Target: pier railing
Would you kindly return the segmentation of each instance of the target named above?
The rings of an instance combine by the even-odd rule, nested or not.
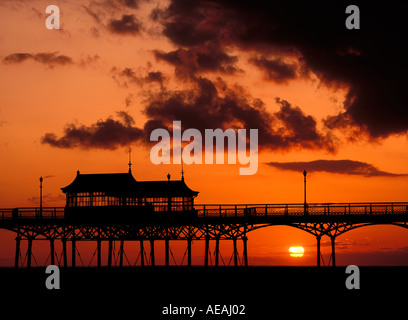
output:
[[[408,202],[377,202],[373,203],[310,203],[305,206],[304,204],[198,204],[194,206],[198,218],[215,217],[251,217],[298,216],[304,215],[319,216],[328,215],[332,216],[337,215],[397,215],[408,214]],[[0,220],[33,220],[35,219],[48,220],[64,219],[64,207],[24,207],[22,208],[14,208],[0,209]]]
[[[365,215],[369,214],[379,215],[402,214],[408,213],[408,202],[396,202],[394,203],[320,203],[300,204],[253,204],[209,205],[195,205],[199,217],[231,217],[254,216],[264,216],[268,217],[277,216],[321,215]]]
[[[53,220],[58,219],[64,219],[64,207],[46,207],[42,208],[38,207],[23,207],[21,208],[14,208],[0,209],[0,219],[7,220],[23,220],[28,219],[32,220],[37,219]]]

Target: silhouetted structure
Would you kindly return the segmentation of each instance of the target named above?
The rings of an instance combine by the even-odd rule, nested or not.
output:
[[[170,256],[177,265],[170,248],[170,241],[187,241],[187,248],[181,264],[192,265],[192,241],[204,241],[204,266],[217,266],[221,263],[248,266],[247,232],[270,226],[283,225],[298,228],[315,236],[317,240],[317,263],[319,267],[322,260],[320,248],[321,237],[326,236],[330,238],[332,250],[331,261],[335,267],[335,238],[353,229],[369,225],[385,224],[398,226],[408,229],[408,202],[386,203],[326,203],[230,205],[194,205],[194,199],[199,193],[190,189],[185,183],[183,173],[181,180],[170,180],[170,174],[165,181],[136,181],[131,172],[131,162],[129,159],[129,172],[108,174],[82,174],[78,171],[76,177],[72,183],[61,189],[66,195],[66,207],[16,208],[0,209],[0,227],[16,233],[15,266],[24,265],[31,267],[33,240],[45,240],[50,242],[50,263],[68,267],[68,243],[71,243],[71,267],[76,266],[76,258],[80,257],[76,242],[81,241],[96,241],[96,248],[89,265],[96,253],[97,266],[102,266],[102,242],[108,242],[107,266],[124,265],[126,241],[137,241],[140,245],[138,256],[132,265],[128,260],[128,265],[155,266],[155,242],[164,241],[165,266],[170,266]],[[220,240],[232,240],[233,251],[230,261],[224,261],[221,255]],[[21,255],[20,240],[27,240],[27,249],[25,257]],[[61,241],[61,253],[59,261],[55,246],[55,240]],[[238,239],[242,241],[242,256],[239,255]],[[120,245],[115,257],[115,245],[118,241]],[[215,242],[212,251],[210,245],[211,241]],[[146,242],[150,248],[146,251]]]
[[[130,169],[128,173],[94,174],[81,174],[78,170],[76,177],[72,183],[61,189],[66,195],[66,205],[65,216],[68,220],[98,222],[105,221],[116,221],[125,222],[145,220],[151,219],[159,217],[184,218],[197,215],[194,209],[194,199],[199,193],[192,190],[185,184],[184,178],[180,180],[170,180],[168,175],[168,180],[164,181],[135,181]]]

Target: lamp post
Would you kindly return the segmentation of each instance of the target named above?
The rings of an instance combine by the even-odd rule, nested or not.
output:
[[[39,180],[40,182],[40,217],[42,217],[42,190],[43,186],[42,185],[43,179],[41,176]]]
[[[304,180],[304,215],[307,215],[308,213],[307,207],[306,196],[306,177],[307,173],[305,169],[303,172]]]

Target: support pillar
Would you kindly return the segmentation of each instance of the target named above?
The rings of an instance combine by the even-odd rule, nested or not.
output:
[[[124,246],[124,240],[121,240],[120,243],[119,258],[119,266],[122,267],[123,267],[123,262]]]
[[[321,263],[321,253],[320,244],[321,236],[319,235],[316,236],[317,242],[317,267],[320,267]]]
[[[112,239],[109,239],[108,242],[108,267],[111,267],[112,265],[112,253],[113,243]]]
[[[143,240],[140,240],[140,249],[141,263],[141,267],[144,267],[144,247]]]
[[[32,249],[32,240],[33,240],[32,238],[28,238],[28,242],[27,255],[27,268],[30,268],[31,266]]]
[[[167,237],[165,240],[165,266],[168,267],[169,265],[169,250],[170,252],[169,244],[169,240]]]
[[[155,261],[154,246],[154,241],[152,238],[150,241],[150,250],[151,262],[151,266],[155,266]]]
[[[205,259],[204,264],[207,268],[208,264],[209,248],[209,242],[210,238],[207,234],[205,237]]]
[[[72,242],[72,267],[75,267],[76,263],[76,241],[73,237]]]
[[[18,268],[18,265],[20,253],[20,245],[21,239],[18,235],[15,239],[16,241],[15,259],[15,268]]]
[[[332,253],[332,266],[334,267],[336,266],[335,257],[335,236],[331,236]]]
[[[244,266],[247,267],[248,265],[248,260],[247,245],[247,241],[248,239],[245,235],[242,239],[243,243],[243,250]]]
[[[100,267],[101,267],[101,241],[99,238],[97,241],[97,266]]]
[[[233,250],[234,266],[237,267],[238,265],[238,259],[237,244],[237,240],[235,236],[233,239]]]
[[[55,255],[54,240],[52,237],[50,240],[50,261],[51,265],[55,265]]]
[[[219,264],[219,243],[220,239],[218,235],[216,238],[215,251],[215,266],[218,266]]]
[[[63,266],[66,267],[67,267],[67,253],[66,242],[67,242],[66,238],[62,238],[61,240],[62,242],[63,258]]]
[[[187,243],[187,263],[190,268],[191,264],[192,251],[191,248],[192,250],[191,244],[192,246],[192,239],[190,238],[188,238]]]

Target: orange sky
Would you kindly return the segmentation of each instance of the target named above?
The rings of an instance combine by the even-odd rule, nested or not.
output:
[[[46,132],[61,137],[67,124],[90,125],[110,117],[117,119],[116,112],[125,111],[134,118],[134,126],[142,127],[148,118],[144,112],[149,94],[160,91],[163,84],[169,92],[193,89],[195,84],[176,76],[174,66],[157,58],[153,51],[170,52],[180,47],[163,34],[163,26],[149,17],[154,8],[167,8],[168,1],[139,1],[138,8],[126,7],[123,1],[54,1],[61,9],[61,30],[46,30],[45,23],[47,1],[0,1],[0,208],[38,206],[39,177],[44,176],[44,206],[64,206],[64,200],[60,189],[72,181],[78,169],[83,173],[126,172],[128,159],[127,147],[132,146],[133,175],[138,180],[164,180],[169,172],[174,179],[180,178],[181,167],[177,165],[153,165],[149,158],[150,148],[135,142],[115,149],[87,148],[59,148],[40,142]],[[324,149],[295,147],[279,150],[265,149],[260,151],[258,172],[251,176],[239,176],[239,165],[191,165],[184,168],[187,183],[191,189],[200,191],[195,203],[282,203],[303,201],[303,177],[301,172],[279,170],[266,164],[268,162],[306,162],[320,159],[331,160],[347,159],[367,163],[384,172],[395,174],[408,174],[408,143],[406,134],[391,135],[382,139],[357,138],[354,142],[349,141],[345,132],[333,130],[340,144],[335,154]],[[248,100],[261,99],[268,113],[275,113],[280,109],[274,98],[280,97],[314,118],[319,132],[328,132],[321,120],[345,110],[343,104],[348,90],[347,86],[336,88],[325,83],[312,71],[308,77],[300,77],[280,83],[266,79],[262,70],[254,67],[249,60],[258,52],[230,44],[224,47],[228,55],[239,57],[234,66],[237,71],[232,74],[201,70],[200,76],[215,82],[220,78],[237,93],[241,87]],[[345,202],[406,201],[408,176],[371,176],[311,171],[308,175],[308,202]],[[407,249],[408,231],[394,227],[370,227],[356,230],[339,237],[338,241],[344,244],[338,251],[338,264],[391,264],[407,264],[407,257],[400,258],[400,253]],[[315,239],[306,233],[286,227],[260,229],[249,236],[250,264],[315,265]],[[54,53],[72,58],[68,64],[44,62],[31,58],[21,62],[7,63],[6,57],[16,53]],[[116,33],[109,29],[109,22],[125,14],[135,16],[142,27],[136,34]],[[164,82],[136,83],[117,74],[125,68],[132,68],[138,78],[159,70],[164,76]],[[5,231],[1,231],[0,265],[13,264],[12,235]],[[288,247],[296,245],[305,246],[305,255],[301,258],[289,258]],[[328,254],[330,249],[323,244],[322,250]],[[287,61],[298,61],[293,57],[286,57]]]

